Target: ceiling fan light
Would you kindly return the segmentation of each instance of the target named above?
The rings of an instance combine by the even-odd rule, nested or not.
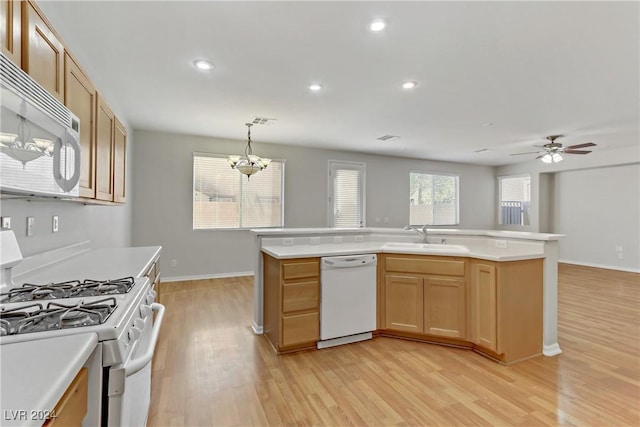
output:
[[[548,153],[541,157],[542,162],[543,162],[548,164],[553,162],[553,160],[552,156]]]
[[[550,157],[552,157],[552,161],[555,163],[561,162],[563,159],[563,158],[559,153],[555,153]]]

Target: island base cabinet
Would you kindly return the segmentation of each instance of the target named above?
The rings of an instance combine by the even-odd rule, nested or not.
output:
[[[424,331],[423,326],[423,281],[421,277],[413,276],[387,275],[385,279],[386,320],[385,325],[385,329],[417,333],[421,333]]]
[[[463,279],[439,277],[428,277],[424,279],[424,332],[427,334],[447,337],[464,339],[466,335],[465,329],[466,317],[465,315],[466,311],[465,281]]]
[[[318,312],[309,313],[289,316],[284,316],[282,319],[282,332],[281,343],[283,348],[310,342],[314,343],[318,340],[319,334],[319,316]]]
[[[472,312],[473,326],[472,339],[477,349],[507,364],[530,358],[542,354],[543,318],[543,259],[532,259],[523,261],[493,262],[485,261],[472,263]]]
[[[315,347],[319,337],[319,301],[320,279],[319,258],[306,258],[279,260],[263,253],[264,327],[264,333],[275,349],[277,353],[282,353],[307,348]]]

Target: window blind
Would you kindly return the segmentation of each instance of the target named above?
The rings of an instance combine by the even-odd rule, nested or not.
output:
[[[364,224],[364,164],[352,164],[346,163],[330,162],[330,174],[332,182],[332,217],[333,227],[341,228],[362,227]]]
[[[249,179],[238,171],[230,168],[226,157],[203,154],[194,154],[193,161],[193,229],[220,229],[274,227],[283,227],[283,197],[284,161],[273,160],[267,168],[253,175]]]

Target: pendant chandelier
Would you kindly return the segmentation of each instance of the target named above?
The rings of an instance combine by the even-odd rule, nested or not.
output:
[[[251,144],[251,129],[252,123],[246,123],[248,130],[248,139],[244,157],[235,155],[228,156],[228,161],[232,169],[236,169],[247,176],[248,179],[254,174],[266,168],[267,168],[272,159],[264,158],[260,158],[259,156],[253,155]]]

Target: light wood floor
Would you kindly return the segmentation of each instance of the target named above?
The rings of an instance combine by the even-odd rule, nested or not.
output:
[[[588,426],[640,426],[640,275],[561,264],[559,275],[559,339],[563,354],[551,358],[543,356],[508,367],[497,364],[469,351],[388,338],[379,338],[361,343],[277,357],[265,338],[252,334],[252,277],[162,284],[162,301],[167,310],[153,365],[152,394],[148,426],[346,425],[521,426],[563,425]]]

